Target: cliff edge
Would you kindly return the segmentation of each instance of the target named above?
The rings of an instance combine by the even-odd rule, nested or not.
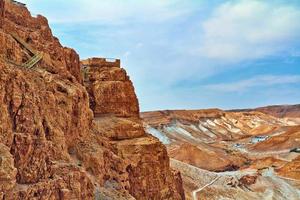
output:
[[[101,58],[93,58],[81,61],[75,50],[62,46],[57,38],[53,36],[46,18],[42,16],[32,17],[26,6],[17,2],[8,0],[0,0],[0,178],[0,199],[136,199],[184,199],[181,177],[179,173],[171,169],[166,149],[157,139],[145,133],[139,114],[139,107],[132,83],[127,75],[125,70],[121,68],[119,59],[111,61]]]

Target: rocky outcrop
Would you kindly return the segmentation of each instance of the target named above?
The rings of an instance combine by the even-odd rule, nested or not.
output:
[[[113,114],[120,117],[139,117],[139,107],[136,95],[134,91],[133,85],[126,73],[124,69],[120,68],[120,60],[114,60],[110,61],[102,58],[92,58],[87,60],[82,61],[82,65],[84,65],[85,69],[85,84],[89,93],[90,97],[90,103],[93,109],[95,116],[103,115],[108,114]]]
[[[90,81],[83,83],[83,78],[80,67],[79,57],[74,50],[63,47],[52,34],[46,19],[42,16],[32,17],[26,7],[7,1],[0,0],[0,5],[5,7],[1,9],[0,22],[4,22],[0,28],[0,177],[0,199],[135,199],[184,199],[180,175],[170,169],[166,149],[158,140],[145,133],[140,119],[138,103],[133,86],[124,69],[109,64],[102,66],[93,66],[89,72]],[[35,52],[42,53],[43,59],[32,69],[23,68],[22,64],[32,57]],[[26,46],[20,42],[24,41]]]
[[[14,160],[12,156],[9,151],[9,148],[3,144],[0,144],[0,191],[5,192],[11,190],[14,186],[16,182],[16,177],[17,171],[15,167],[14,166]]]
[[[82,65],[85,67],[84,74],[85,75],[84,82],[90,97],[91,107],[95,115],[94,123],[97,133],[104,137],[111,138],[111,143],[116,149],[117,155],[128,163],[126,164],[125,171],[120,169],[124,174],[121,187],[127,188],[132,195],[138,199],[144,199],[146,195],[148,199],[180,199],[184,198],[180,184],[180,179],[176,178],[170,169],[169,160],[166,149],[157,139],[145,134],[141,120],[139,116],[139,107],[132,83],[126,73],[124,69],[120,68],[120,60],[109,61],[101,58],[92,58],[87,60],[82,61]]]
[[[49,27],[47,19],[41,15],[37,15],[37,17],[32,17],[29,11],[23,6],[17,5],[9,0],[2,0],[2,5],[5,1],[5,9],[3,9],[3,18],[2,16],[3,26],[2,31],[8,34],[8,37],[11,38],[11,34],[13,34],[24,40],[27,43],[35,50],[43,53],[44,58],[41,64],[41,67],[53,73],[64,75],[71,79],[73,75],[79,82],[81,81],[79,56],[77,54],[73,49],[65,48],[60,44],[58,39],[52,35],[52,31]],[[22,61],[27,60],[28,55],[24,54],[19,54],[13,50],[7,47],[7,55],[11,59],[17,63],[21,63]],[[13,54],[16,53],[17,55]]]

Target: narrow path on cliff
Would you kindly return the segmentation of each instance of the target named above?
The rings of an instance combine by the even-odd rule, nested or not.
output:
[[[218,176],[209,183],[204,186],[193,191],[192,192],[193,200],[198,200],[197,195],[197,193],[201,191],[207,187],[215,183],[221,176]]]

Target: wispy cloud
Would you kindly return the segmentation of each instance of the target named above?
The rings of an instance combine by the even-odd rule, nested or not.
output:
[[[283,75],[279,76],[271,75],[264,75],[262,76],[257,76],[247,79],[231,83],[212,84],[204,86],[204,88],[216,91],[227,92],[243,92],[248,89],[255,87],[261,87],[272,86],[276,85],[287,84],[300,83],[300,75]]]
[[[284,4],[279,4],[274,1],[243,0],[239,1],[230,1],[221,5],[214,10],[210,18],[203,22],[204,36],[200,50],[202,55],[209,58],[224,61],[238,62],[244,60],[261,58],[278,54],[284,54],[291,53],[290,45],[296,43],[300,44],[300,25],[299,21],[300,17],[300,10],[295,7]]]
[[[91,0],[88,1],[84,0],[75,0],[69,1],[53,0],[52,5],[57,5],[54,7],[48,7],[48,2],[43,6],[39,0],[28,0],[28,4],[33,8],[38,7],[44,9],[52,23],[87,23],[96,22],[102,24],[119,24],[138,21],[161,22],[186,14],[191,9],[190,4],[179,0],[148,1],[132,0],[111,0],[107,1]]]
[[[299,75],[300,25],[300,3],[296,0],[216,0],[211,1],[197,0],[87,0],[69,0],[65,1],[57,0],[20,0],[26,3],[34,14],[41,13],[47,17],[53,29],[54,34],[58,36],[64,45],[74,47],[83,58],[95,56],[112,57],[121,58],[122,63],[133,81],[139,98],[142,110],[181,108],[215,107],[222,105],[229,107],[236,98],[236,92],[218,92],[247,90],[248,94],[242,93],[238,104],[250,102],[245,98],[255,94],[256,102],[260,99],[266,100],[266,95],[257,94],[256,82],[263,82],[271,88],[284,87],[293,91],[299,91],[298,85],[281,77],[286,83],[276,83],[274,76],[267,78],[257,77],[256,74],[290,74]],[[282,101],[290,100],[299,101],[300,97],[296,94],[285,97]],[[228,82],[241,77],[252,77],[247,80],[239,81],[237,85]],[[224,84],[212,84],[225,82]]]

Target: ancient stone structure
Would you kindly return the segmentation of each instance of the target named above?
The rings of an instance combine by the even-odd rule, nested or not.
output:
[[[0,0],[1,11],[0,20],[3,24],[0,28],[0,157],[0,199],[69,199],[104,199],[108,197],[112,199],[184,199],[180,174],[172,170],[169,165],[169,158],[165,148],[156,138],[145,134],[139,115],[139,108],[133,85],[124,69],[120,68],[120,61],[113,63],[96,58],[88,60],[87,64],[91,66],[88,72],[89,82],[84,84],[78,54],[73,50],[62,46],[52,33],[48,25],[47,19],[41,16],[32,17],[26,7],[7,1]],[[36,51],[43,53],[43,59],[36,70],[31,70],[12,64],[6,60],[11,60],[15,63],[24,63],[32,56],[12,37],[12,33],[16,34]]]
[[[84,69],[85,83],[87,87],[90,97],[90,103],[93,109],[95,116],[106,114],[114,114],[123,117],[139,117],[139,107],[136,95],[134,91],[133,85],[126,73],[124,69],[120,68],[120,60],[107,61],[106,59],[102,58],[90,58],[92,59],[85,60],[81,62]]]

